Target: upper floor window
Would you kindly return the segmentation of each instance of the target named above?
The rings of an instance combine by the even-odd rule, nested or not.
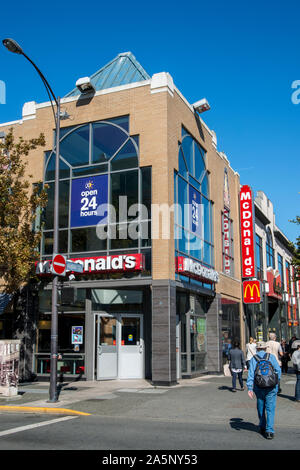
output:
[[[69,128],[63,128],[61,134],[59,168],[59,247],[60,253],[73,254],[101,252],[106,255],[115,250],[133,250],[141,252],[151,246],[151,167],[139,168],[139,137],[129,135],[129,116],[103,121],[95,122]],[[55,152],[45,152],[45,166],[44,181],[48,187],[48,204],[44,213],[44,225],[42,245],[42,255],[47,256],[52,255],[53,243],[53,224],[55,157]],[[107,237],[102,239],[96,229],[99,216],[99,200],[108,205],[105,222],[103,222],[103,232],[107,231]],[[138,212],[131,209],[142,203],[147,210]]]
[[[256,234],[256,261],[257,277],[259,280],[263,280],[263,259],[262,242],[262,238]]]
[[[275,263],[274,254],[273,241],[271,232],[270,228],[267,229],[266,246],[266,251],[267,267],[272,267],[274,270],[275,268]]]
[[[292,291],[291,284],[291,278],[290,263],[286,261],[286,285],[287,291],[290,295]]]
[[[209,198],[209,174],[206,168],[206,158],[205,151],[187,131],[183,128],[182,133],[182,141],[179,145],[178,162],[178,172],[175,172],[174,180],[175,196],[175,201],[178,205],[178,209],[175,214],[175,247],[177,254],[184,254],[201,261],[208,266],[214,266],[214,260],[213,236],[212,223],[212,203]]]
[[[278,252],[277,262],[278,260],[278,269],[281,279],[281,284],[283,287],[284,283],[284,271],[283,258]]]

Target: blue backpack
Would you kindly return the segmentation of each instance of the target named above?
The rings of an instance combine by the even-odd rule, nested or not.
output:
[[[263,359],[256,355],[254,357],[257,362],[256,368],[254,374],[254,381],[258,388],[270,388],[275,387],[278,383],[278,376],[275,372],[272,364],[269,359],[270,354],[266,354]]]

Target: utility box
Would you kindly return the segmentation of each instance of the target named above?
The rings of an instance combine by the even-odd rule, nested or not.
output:
[[[7,396],[16,396],[18,393],[19,371],[20,352],[20,348],[21,340],[0,340],[0,395]]]

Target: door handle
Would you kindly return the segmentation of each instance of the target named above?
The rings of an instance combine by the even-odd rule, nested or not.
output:
[[[102,353],[102,346],[99,345],[98,348],[98,354],[101,355]]]
[[[143,351],[143,347],[141,344],[139,348],[139,353],[141,354]]]

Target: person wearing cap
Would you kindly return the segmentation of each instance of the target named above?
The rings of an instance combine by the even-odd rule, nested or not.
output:
[[[251,399],[253,399],[255,393],[257,400],[257,409],[259,421],[260,432],[268,439],[274,439],[274,424],[276,404],[277,399],[278,385],[271,388],[260,388],[255,384],[254,379],[257,362],[256,358],[254,356],[250,361],[247,382],[248,394]],[[268,344],[262,341],[257,343],[257,355],[260,359],[265,357]],[[278,374],[278,381],[280,380],[281,374],[281,369],[276,358],[273,354],[270,354],[269,359],[273,367],[276,374]]]

